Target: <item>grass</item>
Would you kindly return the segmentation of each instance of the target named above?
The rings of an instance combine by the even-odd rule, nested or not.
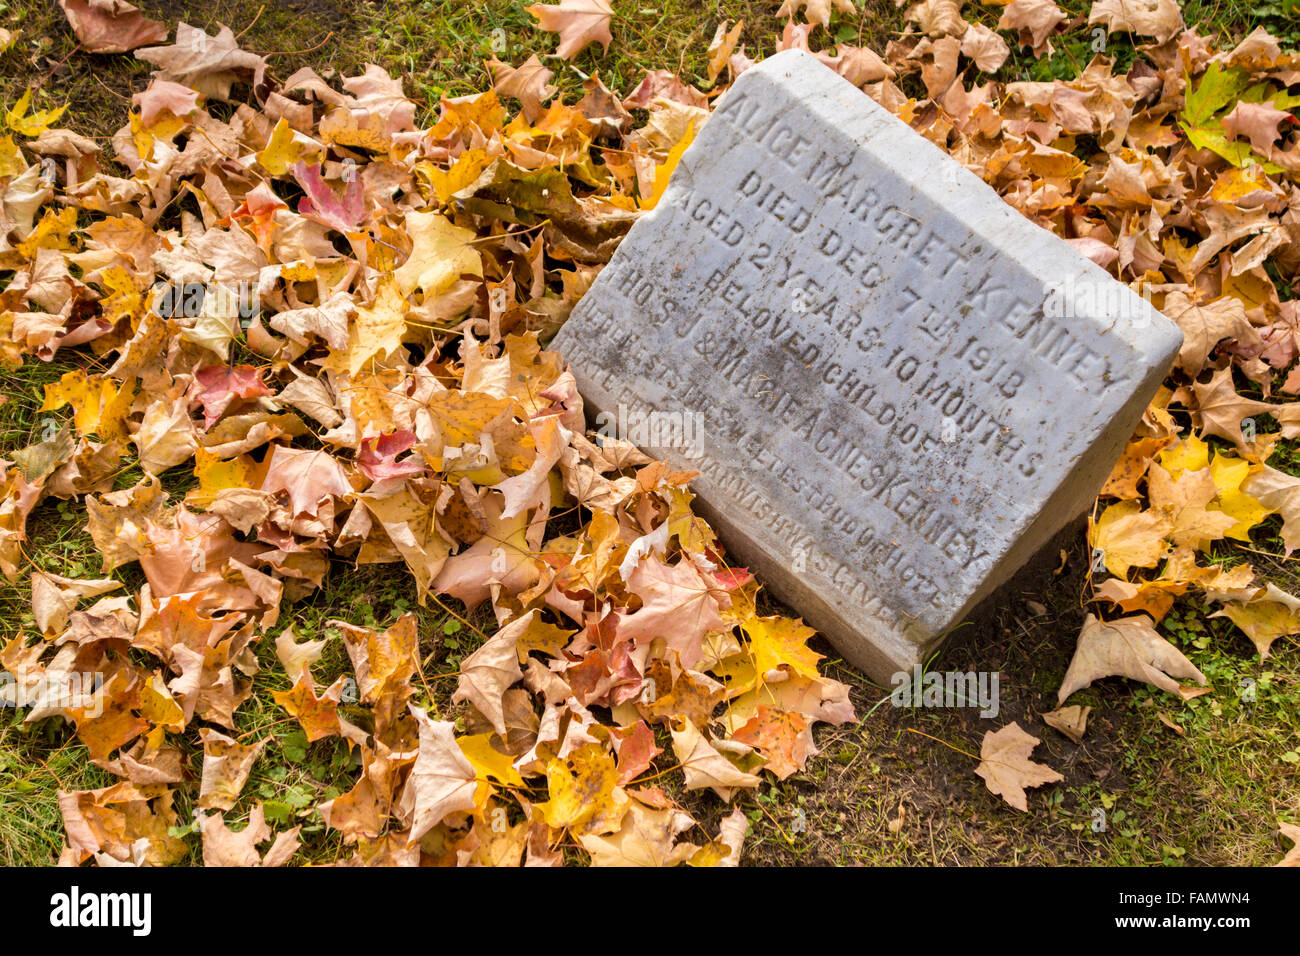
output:
[[[1300,641],[1278,640],[1267,663],[1229,622],[1183,605],[1162,624],[1165,632],[1209,678],[1218,693],[1187,702],[1122,679],[1104,680],[1070,701],[1093,706],[1089,732],[1080,745],[1043,726],[1038,716],[1051,708],[1082,623],[1087,559],[1081,534],[1074,528],[1023,571],[964,627],[934,664],[935,669],[1001,672],[1001,713],[987,721],[970,709],[895,708],[858,673],[831,663],[830,674],[850,685],[860,724],[820,730],[807,773],[737,798],[753,825],[745,860],[761,864],[1083,864],[1262,865],[1283,854],[1276,819],[1300,820]],[[147,15],[207,27],[227,22],[250,50],[271,54],[271,73],[282,79],[303,65],[350,74],[375,61],[398,77],[428,115],[442,98],[483,89],[485,60],[494,54],[512,63],[553,48],[554,37],[536,32],[519,0],[381,2],[305,0],[295,2],[138,0]],[[270,695],[289,686],[274,653],[273,637],[290,625],[301,639],[327,636],[331,618],[384,627],[408,611],[418,614],[427,687],[417,702],[452,718],[449,674],[477,641],[453,614],[417,605],[410,577],[397,566],[352,567],[336,561],[322,589],[284,610],[280,623],[256,646],[260,665],[252,696],[235,714],[242,741],[273,737],[229,819],[239,819],[260,799],[273,826],[303,824],[303,861],[338,858],[340,842],[307,807],[351,788],[357,760],[335,737],[311,745]],[[9,104],[28,86],[39,86],[38,107],[70,103],[67,125],[104,143],[123,122],[131,94],[147,83],[148,66],[128,58],[80,53],[56,5],[45,0],[0,0],[0,26],[22,32],[16,46],[0,56],[0,101]],[[559,86],[572,94],[591,73],[622,93],[630,92],[647,69],[665,68],[706,87],[705,48],[719,18],[746,19],[746,51],[755,59],[774,50],[779,0],[616,0],[615,42],[606,56],[591,47],[569,65],[553,64]],[[55,791],[108,785],[115,778],[90,764],[82,747],[57,718],[24,727],[21,712],[4,711],[0,718],[0,863],[50,864],[64,841]],[[1034,756],[1065,774],[1065,783],[1031,792],[1028,815],[1005,806],[973,773],[982,735],[1014,719],[1043,741]],[[99,564],[76,503],[46,502],[31,516],[29,551],[37,566],[65,575],[98,574]],[[73,366],[33,362],[3,374],[0,449],[11,450],[39,440],[48,413],[38,413],[43,387]],[[1294,45],[1300,26],[1278,4],[1184,3],[1185,18],[1238,38],[1262,24]],[[1001,77],[1040,80],[1075,76],[1092,57],[1093,34],[1082,22],[1054,41],[1057,53],[1040,61],[1017,49]],[[834,39],[882,48],[902,29],[902,13],[886,0],[867,0],[857,17],[835,16]],[[34,626],[25,579],[0,586],[0,641]],[[351,671],[341,640],[330,640],[315,673],[326,684]],[[728,809],[711,796],[679,794],[711,834]],[[1295,593],[1300,581],[1285,560],[1249,555],[1263,575]],[[1281,555],[1275,518],[1255,531],[1253,550]],[[1273,465],[1300,474],[1298,443],[1283,442]],[[1107,52],[1123,61],[1134,53],[1124,38],[1111,38]],[[994,25],[998,10],[973,6],[965,15]],[[188,823],[180,828],[197,863],[199,839]],[[186,765],[197,780],[202,753],[191,745]],[[1086,14],[1087,2],[1061,2],[1070,15]],[[118,572],[129,588],[140,586],[138,570]],[[165,475],[170,491],[184,491],[184,479]],[[177,802],[182,822],[190,819],[191,804]]]

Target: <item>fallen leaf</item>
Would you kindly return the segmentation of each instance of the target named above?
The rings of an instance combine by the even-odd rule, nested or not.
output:
[[[980,761],[975,773],[984,779],[989,791],[1002,797],[1007,803],[1023,812],[1028,812],[1026,789],[1064,780],[1063,776],[1045,765],[1032,761],[1029,756],[1041,740],[1025,732],[1015,721],[999,730],[986,732],[981,743]]]
[[[163,23],[146,18],[135,6],[122,0],[59,0],[59,5],[65,14],[82,48],[91,53],[123,53],[149,43],[161,43],[167,39],[168,31]]]
[[[1207,678],[1179,651],[1155,631],[1153,621],[1148,615],[1140,614],[1105,623],[1089,613],[1081,631],[1076,650],[1058,693],[1058,704],[1063,703],[1074,692],[1089,686],[1096,680],[1112,676],[1122,676],[1147,683],[1172,693],[1184,693],[1177,680],[1193,680],[1204,686]]]

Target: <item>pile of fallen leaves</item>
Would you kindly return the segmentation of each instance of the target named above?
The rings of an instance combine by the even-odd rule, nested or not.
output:
[[[112,142],[112,158],[23,99],[7,113],[0,165],[0,362],[72,360],[83,366],[46,389],[41,440],[0,460],[0,570],[13,581],[28,572],[26,517],[44,498],[81,499],[105,572],[139,561],[146,585],[123,597],[117,579],[73,580],[30,569],[37,634],[16,636],[0,654],[31,721],[58,714],[74,725],[93,762],[123,779],[109,788],[60,794],[70,863],[175,862],[189,851],[177,833],[176,792],[196,787],[205,862],[273,865],[293,858],[298,827],[273,834],[259,803],[239,831],[225,820],[266,741],[240,743],[234,721],[258,666],[253,649],[288,607],[321,586],[332,563],[389,563],[412,574],[421,600],[490,606],[499,627],[461,665],[453,713],[434,713],[412,615],[383,631],[332,621],[355,672],[323,688],[312,674],[326,641],[301,641],[285,626],[274,644],[293,688],[274,697],[313,742],[337,734],[360,755],[355,787],[316,808],[358,863],[548,864],[580,849],[596,864],[736,863],[747,823],[738,809],[710,836],[655,782],[667,776],[722,796],[797,772],[814,751],[812,725],[855,719],[845,686],[821,676],[800,621],[759,615],[753,576],[734,567],[691,505],[688,479],[623,442],[587,434],[572,374],[540,344],[561,324],[641,210],[652,206],[714,95],[751,63],[726,23],[711,44],[708,94],[658,70],[625,97],[591,77],[577,102],[563,103],[542,60],[491,64],[493,90],[442,102],[430,128],[384,70],[328,80],[307,68],[280,82],[224,28],[216,37],[181,23],[175,43],[135,51],[158,68]],[[1173,0],[1135,8],[1100,0],[1090,20],[1149,40],[1124,74],[1102,53],[1072,82],[975,83],[1010,55],[999,32],[965,20],[957,0],[927,0],[906,12],[911,27],[883,53],[842,44],[817,56],[991,183],[1008,202],[1147,295],[1187,333],[1179,363],[1106,486],[1092,530],[1100,618],[1089,618],[1060,696],[1117,673],[1175,691],[1205,679],[1154,627],[1179,596],[1195,593],[1215,602],[1260,648],[1300,629],[1300,600],[1255,580],[1249,564],[1200,561],[1212,545],[1281,512],[1288,552],[1300,544],[1300,480],[1266,465],[1279,438],[1300,435],[1299,407],[1272,398],[1299,389],[1300,316],[1267,271],[1290,276],[1300,253],[1292,85],[1300,65],[1260,31],[1225,53],[1185,27]],[[986,737],[980,773],[1021,810],[1025,789],[1060,777],[1028,759],[1035,740],[1014,724]],[[612,38],[606,0],[532,7],[566,59]],[[81,40],[130,48],[159,40],[156,27],[92,0],[65,5]],[[1013,0],[997,26],[1040,55],[1067,21],[1051,0]],[[788,1],[813,22],[788,24],[777,48],[806,48],[832,14],[829,0]],[[198,485],[172,497],[157,476],[185,468]],[[1063,707],[1050,721],[1082,735],[1087,709]],[[197,740],[205,755],[197,783],[180,746]],[[69,705],[69,689],[97,673],[103,685]],[[138,467],[142,481],[119,488],[119,476]]]
[[[421,130],[399,84],[377,67],[332,84],[306,69],[277,84],[226,28],[214,37],[181,23],[175,44],[136,51],[158,68],[111,145],[125,175],[114,175],[93,143],[17,103],[0,144],[3,223],[0,353],[7,364],[72,357],[82,366],[46,389],[41,441],[5,455],[0,513],[0,568],[11,580],[27,572],[24,521],[43,498],[85,499],[87,527],[108,572],[139,561],[146,584],[125,597],[116,579],[76,580],[30,570],[34,615],[42,635],[17,635],[0,654],[30,721],[58,714],[73,724],[93,763],[123,778],[110,788],[60,794],[70,861],[171,863],[187,855],[174,805],[178,789],[195,787],[206,862],[275,865],[293,857],[298,827],[273,835],[259,803],[242,830],[225,821],[266,742],[239,739],[235,720],[258,666],[253,649],[290,604],[320,587],[332,562],[390,563],[413,576],[420,600],[489,603],[500,628],[460,665],[456,715],[431,713],[414,614],[381,631],[332,621],[356,672],[324,688],[312,673],[325,641],[302,641],[286,626],[274,643],[293,688],[274,697],[313,742],[337,734],[361,755],[354,788],[316,808],[356,863],[556,863],[567,845],[602,863],[737,862],[747,822],[736,810],[717,835],[688,840],[694,821],[655,781],[674,771],[687,789],[712,788],[722,795],[796,772],[814,752],[813,723],[854,719],[844,685],[820,677],[808,629],[793,619],[759,616],[751,574],[728,567],[708,526],[692,514],[688,478],[615,439],[590,441],[572,375],[538,341],[559,326],[629,227],[677,137],[678,113],[653,105],[672,82],[660,75],[622,101],[593,80],[581,103],[542,108],[529,92],[537,82],[498,67],[502,86],[520,88],[524,110],[512,118],[495,92],[444,102],[434,126]],[[191,469],[198,486],[172,498],[157,476]],[[179,741],[203,743],[202,779],[194,780]],[[114,491],[118,476],[137,465],[143,480]],[[629,109],[649,108],[650,123],[634,131]]]

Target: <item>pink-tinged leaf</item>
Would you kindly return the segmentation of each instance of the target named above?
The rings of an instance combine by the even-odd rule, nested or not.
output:
[[[262,396],[269,396],[274,393],[261,379],[263,369],[242,365],[233,367],[221,366],[209,366],[198,370],[190,390],[190,402],[202,405],[205,417],[204,428],[210,428],[236,400],[247,400]]]
[[[746,568],[739,567],[735,568],[721,568],[713,572],[712,575],[718,587],[729,592],[739,589],[754,580],[754,575]]]
[[[400,429],[392,433],[362,440],[357,460],[361,472],[375,482],[393,478],[411,477],[422,474],[425,470],[425,465],[413,456],[401,462],[396,461],[397,456],[407,451],[415,444],[416,434],[408,429]]]
[[[327,497],[338,497],[349,494],[352,490],[344,467],[327,452],[317,450],[293,449],[280,445],[274,445],[260,490],[274,493],[283,492],[288,494],[293,515],[314,515],[321,501]]]
[[[59,4],[66,16],[82,48],[91,53],[123,53],[144,45],[166,42],[169,31],[163,23],[147,18],[133,5],[122,0],[59,0]]]
[[[628,579],[628,589],[642,600],[642,609],[622,615],[619,626],[619,636],[644,645],[659,637],[666,638],[669,648],[679,653],[682,666],[692,668],[703,656],[702,639],[705,633],[723,626],[720,610],[730,606],[730,599],[726,592],[704,578],[693,562],[684,559],[671,567],[653,556],[642,559]]]
[[[200,96],[198,92],[184,85],[155,77],[143,92],[132,94],[132,104],[140,109],[140,118],[146,128],[153,126],[163,111],[167,111],[177,117],[185,117],[197,109]]]
[[[653,732],[644,721],[639,720],[623,736],[618,746],[618,761],[619,785],[626,785],[650,767],[655,757],[663,751],[655,744]]]
[[[320,164],[310,166],[300,161],[293,168],[293,176],[306,195],[299,201],[298,213],[343,233],[356,232],[366,216],[363,187],[359,177],[355,176],[345,183],[342,199],[322,177]]]

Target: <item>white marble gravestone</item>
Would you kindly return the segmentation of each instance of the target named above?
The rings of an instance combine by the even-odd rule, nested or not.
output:
[[[944,636],[1055,533],[1089,506],[1179,349],[1182,333],[1147,302],[1060,240],[1004,204],[991,188],[813,57],[789,50],[743,73],[683,156],[658,206],[637,222],[553,343],[570,363],[593,418],[657,455],[701,472],[692,489],[732,555],[829,638],[847,658],[881,682],[927,658]]]

